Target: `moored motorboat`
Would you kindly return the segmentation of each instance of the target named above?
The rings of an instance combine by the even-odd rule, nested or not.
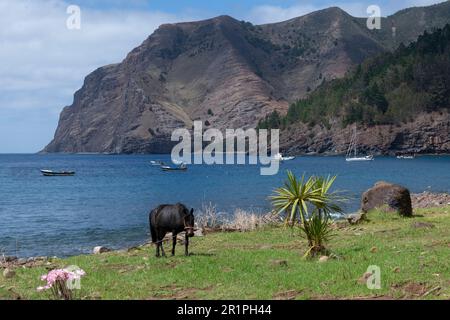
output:
[[[397,159],[415,159],[415,155],[399,155],[398,154]]]
[[[73,171],[62,171],[44,170],[40,170],[43,175],[46,176],[71,176],[75,175],[75,172]]]
[[[359,157],[348,157],[347,156],[346,161],[350,162],[353,161],[369,161],[374,160],[374,157],[371,155],[367,156]]]
[[[287,161],[292,160],[296,157],[291,156],[285,157],[280,153],[278,153],[273,156],[274,161],[275,160],[282,161]]]
[[[164,162],[159,160],[154,160],[150,161],[151,166],[152,165],[159,166],[164,165]]]
[[[161,165],[161,169],[164,171],[185,171],[187,170],[187,166],[183,163],[181,165],[177,167],[165,166],[166,165],[162,166]]]

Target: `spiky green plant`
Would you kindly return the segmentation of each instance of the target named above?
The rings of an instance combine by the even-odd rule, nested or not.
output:
[[[339,204],[343,199],[339,197],[337,193],[330,190],[337,176],[319,177],[313,176],[306,179],[304,175],[299,181],[292,172],[287,171],[288,178],[283,187],[276,189],[270,198],[275,210],[275,215],[284,215],[285,226],[295,227],[297,224],[306,237],[308,241],[309,248],[305,255],[313,256],[326,251],[325,244],[330,238],[332,234],[330,214],[343,212]]]

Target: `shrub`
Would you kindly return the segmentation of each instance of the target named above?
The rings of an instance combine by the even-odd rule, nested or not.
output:
[[[337,192],[331,192],[330,190],[337,176],[324,178],[313,176],[307,179],[303,176],[299,181],[292,172],[288,171],[288,177],[284,187],[276,189],[270,198],[274,207],[276,216],[283,215],[286,226],[292,227],[298,226],[308,241],[309,248],[304,256],[313,256],[326,252],[325,244],[329,239],[332,234],[330,213],[341,213],[342,210],[339,204],[344,199],[338,196]]]

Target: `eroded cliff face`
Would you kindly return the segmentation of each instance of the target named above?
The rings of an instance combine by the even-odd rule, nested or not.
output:
[[[193,120],[202,120],[206,126],[213,126],[220,129],[225,128],[250,127],[255,125],[262,114],[266,114],[274,110],[285,111],[289,102],[275,94],[276,91],[270,83],[256,74],[255,68],[248,59],[249,44],[245,42],[245,25],[227,16],[205,21],[162,26],[139,47],[133,50],[122,63],[98,69],[87,77],[83,86],[75,95],[74,104],[63,109],[54,140],[45,148],[45,152],[89,152],[130,153],[167,152],[171,149],[170,134],[174,129],[182,127],[191,128]]]
[[[358,150],[363,153],[393,155],[397,153],[415,153],[419,154],[438,153],[450,153],[450,114],[446,112],[435,112],[427,114],[421,114],[414,121],[398,125],[357,126]],[[282,132],[280,139],[281,149],[287,154],[346,154],[355,126],[353,125],[343,128],[337,124],[333,124],[330,129],[317,125],[311,128],[306,125],[297,125]]]
[[[170,134],[174,129],[182,127],[191,128],[194,120],[202,120],[205,128],[212,127],[220,129],[255,127],[259,120],[274,110],[285,113],[290,103],[302,97],[326,80],[344,76],[349,69],[366,58],[393,47],[394,43],[389,31],[371,32],[365,27],[365,19],[354,18],[338,8],[330,8],[284,22],[259,26],[239,21],[227,16],[196,22],[162,25],[140,46],[133,50],[121,63],[100,68],[86,77],[83,87],[75,93],[73,105],[63,108],[54,139],[43,151],[51,152],[148,153],[165,153],[171,150]],[[401,11],[398,17],[397,38],[412,41],[425,29],[442,24],[446,19],[435,19],[437,14],[446,16],[444,10],[433,10],[439,13],[420,16],[425,22],[413,32],[407,26],[408,20],[401,18],[407,14]],[[327,142],[320,148],[313,142],[305,149],[327,149]],[[304,150],[301,146],[290,146],[290,150]],[[394,18],[382,20],[387,23]]]

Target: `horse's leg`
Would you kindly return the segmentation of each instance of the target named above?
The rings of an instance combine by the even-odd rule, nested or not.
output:
[[[172,234],[173,245],[172,250],[172,256],[176,255],[175,254],[175,250],[177,238],[177,235],[174,231]]]
[[[163,257],[167,256],[165,254],[163,243],[163,240],[165,236],[165,232],[164,235],[161,233],[159,239],[160,246],[161,248],[162,255]]]
[[[189,242],[189,238],[187,234],[187,233],[186,231],[185,240],[185,255],[188,256],[189,254],[188,250]]]
[[[156,237],[155,235],[156,243],[156,257],[160,257],[160,246],[161,242],[159,240],[159,234],[157,230],[155,230]]]

